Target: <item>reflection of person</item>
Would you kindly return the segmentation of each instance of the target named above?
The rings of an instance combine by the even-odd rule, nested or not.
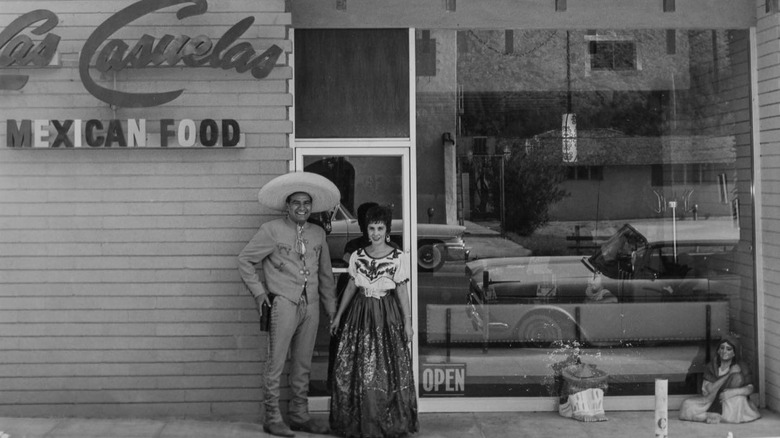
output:
[[[356,437],[372,437],[401,436],[416,432],[419,428],[411,355],[408,344],[413,335],[408,291],[409,268],[402,252],[388,244],[392,217],[390,209],[385,207],[374,207],[367,212],[368,233],[371,244],[352,253],[349,264],[350,279],[330,328],[332,333],[341,330],[331,391],[330,425],[333,432],[341,436]]]
[[[621,271],[630,273],[632,268],[630,260],[630,255],[632,252],[625,238],[621,236],[620,240],[614,241],[611,240],[601,246],[601,259],[599,265],[599,269],[603,274],[616,279],[620,277]]]
[[[321,227],[306,222],[311,213],[328,209],[338,203],[340,195],[336,186],[323,177],[309,172],[293,172],[276,178],[262,187],[259,193],[259,201],[267,207],[288,212],[286,217],[264,223],[259,230],[238,256],[239,270],[243,279],[259,306],[271,304],[270,345],[265,380],[265,413],[264,430],[270,434],[290,437],[295,435],[291,429],[315,433],[328,433],[328,427],[317,423],[309,416],[307,398],[312,357],[319,317],[319,303],[321,298],[328,316],[335,314],[335,285],[325,233]],[[290,427],[283,421],[279,407],[280,381],[288,351],[290,355],[289,379],[292,396],[288,409]],[[262,283],[258,270],[265,274]]]
[[[713,423],[725,422],[732,423],[740,423],[752,421],[759,418],[760,414],[754,404],[748,398],[754,390],[749,367],[741,359],[740,343],[735,336],[726,336],[720,341],[715,359],[707,364],[704,375],[704,381],[702,385],[702,395],[684,400],[679,412],[679,418],[683,420]]]
[[[603,282],[603,274],[596,272],[588,281],[588,285],[585,290],[586,298],[585,303],[616,303],[618,300],[609,290],[604,287]]]

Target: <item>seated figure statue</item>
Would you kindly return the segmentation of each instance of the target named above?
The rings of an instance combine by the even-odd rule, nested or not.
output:
[[[751,377],[750,369],[741,359],[740,343],[736,337],[729,335],[720,340],[715,359],[706,365],[702,387],[702,395],[684,400],[678,415],[681,420],[715,423],[725,422],[730,423],[742,423],[751,421],[761,418],[757,408],[749,399],[754,390]]]

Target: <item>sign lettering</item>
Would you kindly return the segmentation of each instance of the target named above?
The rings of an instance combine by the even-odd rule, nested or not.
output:
[[[254,23],[254,17],[247,17],[232,26],[215,42],[206,36],[191,37],[183,34],[176,36],[166,34],[159,39],[147,34],[142,35],[133,46],[120,39],[108,39],[114,34],[146,15],[165,8],[182,5],[176,14],[178,21],[206,13],[208,8],[207,0],[141,0],[119,11],[97,27],[87,39],[81,51],[79,61],[79,73],[81,81],[88,92],[102,101],[114,106],[130,108],[158,106],[178,98],[185,89],[180,89],[156,93],[120,91],[104,87],[95,82],[90,74],[90,65],[94,59],[96,71],[103,73],[157,66],[166,63],[171,66],[181,63],[188,67],[204,67],[233,70],[239,73],[250,72],[254,78],[263,79],[270,74],[284,50],[274,44],[261,53],[257,52],[249,42],[236,42]],[[58,24],[58,17],[53,12],[46,10],[35,10],[19,17],[0,33],[0,69],[14,65],[23,66],[30,64],[41,67],[49,65],[57,49],[60,39],[58,35],[50,33]],[[0,90],[19,90],[27,84],[28,77],[24,75],[0,75]],[[36,35],[47,35],[36,45],[29,36],[21,33],[25,28],[41,23],[30,32]]]
[[[461,396],[465,395],[466,364],[440,363],[434,364],[423,364],[421,375],[421,396]]]
[[[36,45],[28,35],[20,34],[24,29],[42,21],[44,22],[30,32],[36,35],[46,34],[58,24],[58,17],[52,12],[45,10],[36,10],[27,13],[16,19],[0,33],[0,68],[6,68],[13,65],[24,66],[31,64],[41,67],[49,64],[56,52],[60,39],[57,34],[47,34],[42,41]],[[18,90],[24,87],[29,79],[28,75],[0,75],[0,90]]]
[[[177,122],[172,119],[159,120],[159,141],[148,143],[147,139],[155,134],[147,132],[147,120],[143,119],[112,120],[104,121],[93,119],[84,121],[79,119],[61,121],[41,119],[33,120],[25,119],[19,121],[11,119],[6,121],[7,129],[7,148],[63,148],[160,147],[237,147],[241,140],[240,126],[236,120],[226,119],[219,121],[208,119],[197,122],[191,119],[184,119]]]

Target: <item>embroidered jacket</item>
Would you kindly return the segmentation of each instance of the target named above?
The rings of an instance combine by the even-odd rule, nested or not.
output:
[[[309,303],[317,303],[321,297],[326,313],[333,315],[336,309],[335,281],[333,275],[329,251],[324,230],[318,226],[308,223],[304,224],[301,236],[305,247],[303,251],[297,248],[297,225],[287,217],[264,223],[238,256],[239,271],[243,280],[254,296],[269,292],[295,302],[299,300],[305,284]],[[263,281],[258,271],[262,271]]]

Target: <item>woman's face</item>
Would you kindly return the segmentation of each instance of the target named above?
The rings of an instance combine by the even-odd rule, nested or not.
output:
[[[718,354],[722,362],[723,361],[728,361],[732,360],[735,356],[735,352],[733,347],[727,342],[724,342],[719,345],[718,350]]]
[[[367,229],[369,238],[372,244],[379,244],[385,242],[385,237],[387,233],[386,225],[381,222],[376,222],[374,223],[369,223]]]

